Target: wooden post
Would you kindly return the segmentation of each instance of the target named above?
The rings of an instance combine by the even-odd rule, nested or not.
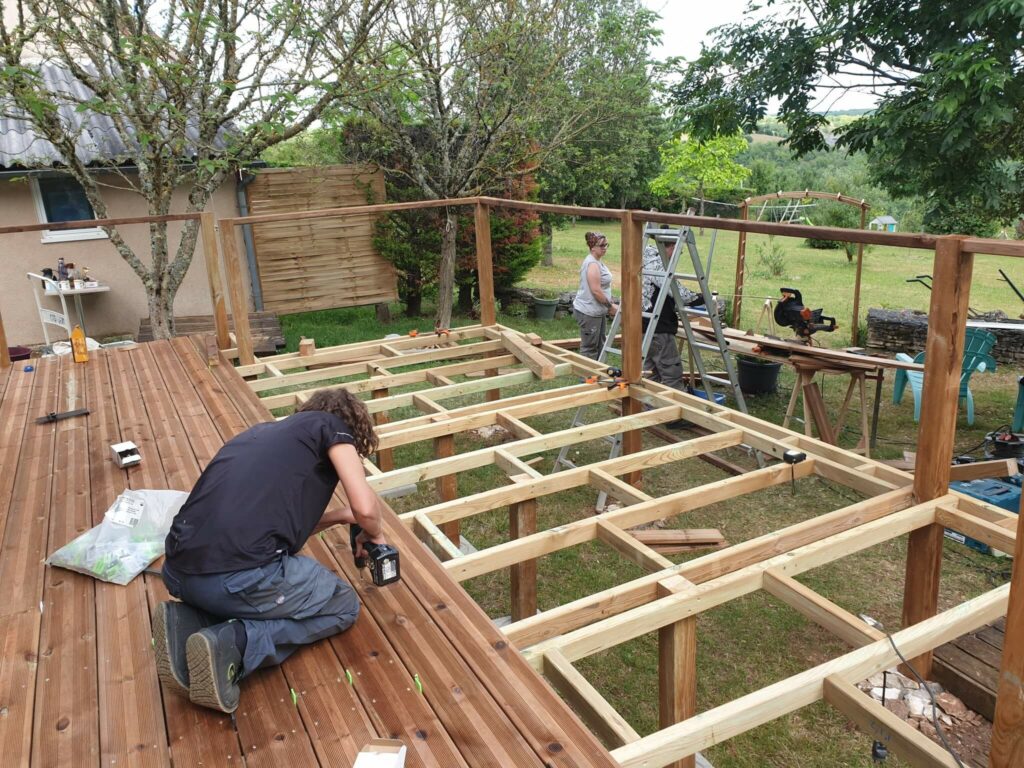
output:
[[[1009,601],[1006,619],[1003,655],[998,685],[990,755],[990,768],[1013,768],[1024,764],[1024,519],[1019,514],[1018,519]]]
[[[457,479],[455,474],[447,474],[436,479],[436,488],[440,502],[453,501],[458,497]],[[434,451],[436,459],[447,458],[454,456],[454,435],[445,435],[434,439]],[[439,525],[441,529],[458,548],[461,544],[460,522],[456,520]]]
[[[659,726],[663,729],[696,715],[696,617],[690,617],[658,629],[659,655]],[[674,576],[658,583],[658,597],[665,597],[691,585],[687,580],[679,576]],[[696,757],[692,755],[670,764],[670,768],[694,768]]]
[[[0,369],[11,367],[11,363],[2,316],[0,316]]]
[[[494,291],[492,250],[490,224],[490,207],[483,203],[476,203],[474,213],[475,235],[480,313],[480,321],[483,326],[490,326],[496,324],[496,301]],[[487,401],[497,401],[500,397],[500,389],[487,390],[485,397]],[[497,369],[489,369],[484,372],[487,377],[497,376]],[[496,353],[487,353],[490,358]]]
[[[734,289],[731,324],[732,328],[740,328],[740,321],[742,306],[742,297],[745,274],[745,260],[747,235],[746,231],[739,231],[738,236],[738,244],[734,283]],[[748,203],[745,199],[740,208],[740,218],[743,222],[748,220]]]
[[[228,283],[231,296],[232,315],[240,364],[249,365],[255,363],[248,312],[249,304],[248,292],[242,278],[242,273],[237,244],[238,233],[235,226],[231,225],[223,228],[220,234],[223,254],[227,270]]]
[[[511,618],[513,622],[534,616],[537,611],[537,559],[528,559],[510,567],[511,603]],[[509,505],[510,540],[530,535],[537,532],[537,500],[531,499]]]
[[[392,471],[395,468],[393,454],[393,449],[382,449],[377,451],[377,465],[380,470],[384,472]],[[382,411],[374,414],[374,424],[379,425],[389,423],[389,418],[387,412]],[[371,399],[381,399],[389,397],[389,389],[386,388],[372,390]]]
[[[962,237],[946,236],[937,240],[933,270],[933,286],[930,303],[916,469],[914,479],[914,493],[917,504],[948,494],[951,455],[953,451],[961,371],[974,254],[962,252]],[[903,608],[903,626],[907,627],[936,615],[943,543],[943,525],[932,524],[909,534]],[[924,679],[931,675],[932,655],[930,651],[911,661],[918,672]]]
[[[213,314],[216,332],[217,345],[219,349],[226,349],[231,346],[230,342],[226,303],[220,266],[220,259],[217,242],[215,218],[213,212],[202,212],[201,217],[201,231],[203,248],[213,310]]]
[[[493,265],[490,224],[490,211],[489,206],[483,203],[477,203],[475,207],[475,236],[480,307],[481,316],[480,320],[483,325],[494,325],[496,321],[495,299],[493,275]]]
[[[858,338],[860,293],[861,289],[863,257],[864,247],[863,243],[858,243],[857,250],[857,261],[853,302],[851,329],[850,336],[851,342],[851,346],[857,346],[861,343]],[[861,205],[860,230],[864,229],[866,222],[867,206],[862,201]]]
[[[623,377],[632,385],[640,383],[642,378],[642,301],[641,286],[643,222],[633,219],[631,211],[625,211],[621,226],[621,264],[622,298],[619,310],[622,314],[622,344]],[[633,430],[623,433],[623,454],[629,454],[642,450],[642,430]],[[623,415],[632,415],[642,411],[642,404],[631,396],[623,400]],[[626,474],[625,481],[639,487],[642,476],[640,472]]]

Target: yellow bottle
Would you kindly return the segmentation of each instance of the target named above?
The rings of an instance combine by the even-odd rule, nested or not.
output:
[[[74,362],[79,363],[84,363],[88,361],[86,337],[84,332],[80,325],[75,325],[71,335],[71,343]]]

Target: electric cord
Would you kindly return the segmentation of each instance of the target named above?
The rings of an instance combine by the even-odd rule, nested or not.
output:
[[[903,664],[909,669],[920,686],[927,691],[932,705],[932,721],[935,729],[941,740],[943,746],[951,755],[959,768],[966,768],[949,743],[938,719],[938,706],[933,692],[909,661],[905,658],[897,646],[892,635],[876,620],[872,625],[884,633],[893,649]]]

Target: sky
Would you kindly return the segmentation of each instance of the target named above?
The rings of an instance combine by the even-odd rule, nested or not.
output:
[[[680,56],[687,59],[692,59],[699,55],[702,41],[709,38],[708,31],[720,25],[742,21],[749,0],[643,0],[643,5],[661,15],[660,27],[662,31],[661,45],[654,52],[655,58],[662,59],[672,56]],[[873,108],[876,99],[866,94],[846,94],[836,101],[833,94],[821,101],[823,109],[830,101],[835,101],[833,110]]]

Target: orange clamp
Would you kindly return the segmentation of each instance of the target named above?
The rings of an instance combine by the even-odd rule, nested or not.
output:
[[[408,332],[409,337],[417,337],[418,335],[418,331],[417,329],[413,329]]]

